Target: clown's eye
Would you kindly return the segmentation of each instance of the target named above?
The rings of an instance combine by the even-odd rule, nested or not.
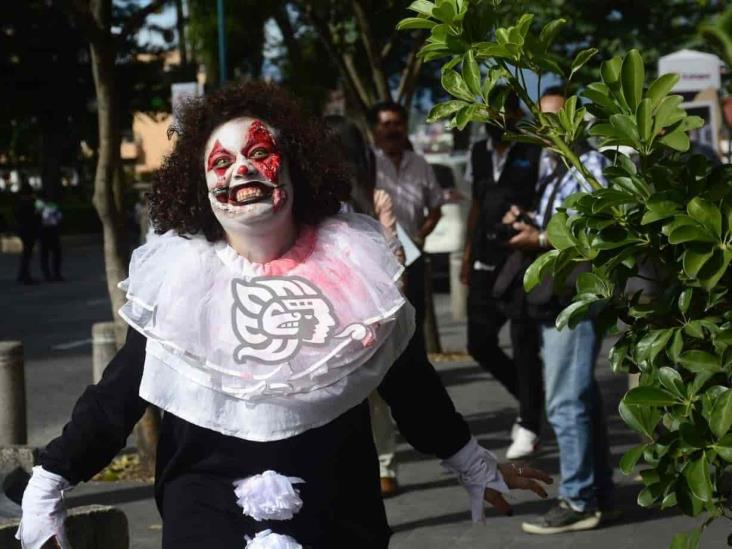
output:
[[[269,155],[269,153],[266,149],[260,148],[259,148],[252,151],[249,156],[251,159],[258,160],[265,158]]]
[[[229,166],[231,164],[231,160],[229,158],[225,157],[221,157],[217,159],[216,159],[214,163],[214,167],[220,168]]]

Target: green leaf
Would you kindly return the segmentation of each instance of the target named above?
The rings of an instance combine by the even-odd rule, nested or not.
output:
[[[661,367],[658,372],[658,377],[664,387],[671,393],[683,400],[685,397],[685,386],[681,376],[675,369],[668,367]]]
[[[704,502],[709,502],[712,498],[712,488],[709,473],[708,464],[704,452],[699,458],[690,462],[685,468],[683,473],[692,494],[700,500]]]
[[[463,57],[462,72],[462,78],[473,95],[481,95],[481,75],[479,66],[475,59],[474,54],[472,49],[469,49]]]
[[[713,244],[703,243],[698,243],[694,242],[689,245],[684,253],[682,262],[684,271],[690,278],[696,278],[698,273],[704,265],[712,256],[714,252]]]
[[[661,412],[655,407],[640,406],[627,404],[623,398],[618,407],[619,414],[628,426],[637,432],[644,435],[649,439],[653,440],[656,427],[661,418]]]
[[[557,34],[563,25],[565,25],[567,21],[562,18],[551,21],[544,26],[541,31],[539,37],[539,41],[543,44],[545,51],[552,44]]]
[[[431,123],[447,117],[453,114],[469,104],[465,101],[459,100],[451,100],[434,105],[428,115],[427,122]]]
[[[595,294],[605,297],[609,297],[610,289],[610,283],[595,273],[589,272],[584,272],[579,274],[576,285],[578,294],[586,293]]]
[[[701,530],[700,528],[695,528],[687,532],[681,532],[674,534],[670,548],[671,549],[698,549],[700,544]]]
[[[646,444],[642,444],[627,451],[622,457],[619,464],[621,471],[626,475],[630,475],[632,472],[639,459],[648,445]]]
[[[571,66],[571,70],[569,80],[571,80],[574,74],[583,66],[595,55],[597,54],[599,50],[595,48],[589,48],[579,52],[574,59]]]
[[[650,100],[646,98],[641,101],[636,112],[636,121],[641,142],[648,143],[653,135],[652,105]]]
[[[441,0],[438,4],[432,11],[432,16],[437,19],[445,23],[452,23],[457,15],[456,7],[451,1]]]
[[[672,244],[677,244],[694,241],[701,242],[716,242],[716,239],[713,237],[699,225],[686,224],[678,226],[671,231],[669,235],[669,242]]]
[[[640,136],[635,118],[625,114],[615,114],[610,117],[610,123],[619,135],[630,142],[629,145],[638,148],[639,144]]]
[[[587,98],[595,104],[600,106],[606,111],[610,113],[617,113],[617,107],[611,96],[611,92],[608,86],[603,83],[595,82],[597,83],[590,84],[586,89],[581,92],[582,96]]]
[[[651,197],[647,204],[647,210],[641,221],[641,225],[646,225],[672,216],[678,213],[680,208],[680,204],[671,200]]]
[[[623,60],[620,56],[616,56],[611,59],[604,62],[601,67],[601,75],[604,83],[612,89],[616,89],[617,87],[613,85],[620,82],[621,69],[623,64]]]
[[[679,358],[679,363],[687,370],[697,373],[708,372],[712,373],[720,371],[720,362],[718,357],[708,352],[699,350],[690,350],[690,351],[683,352]]]
[[[677,399],[665,390],[651,386],[642,386],[631,389],[622,400],[628,405],[647,406],[668,406],[676,403]]]
[[[678,300],[678,307],[680,312],[685,315],[689,307],[692,300],[694,291],[693,288],[685,288],[680,294]]]
[[[689,150],[690,146],[690,141],[688,135],[683,131],[677,130],[660,137],[659,142],[669,147],[670,148],[680,152],[685,152]]]
[[[683,97],[679,95],[672,95],[663,99],[656,109],[655,114],[654,133],[658,133],[662,129],[671,126],[686,117],[686,111],[678,106],[683,102]]]
[[[726,434],[713,446],[718,455],[723,459],[728,462],[732,462],[732,434]]]
[[[650,99],[652,107],[655,108],[663,98],[665,98],[674,86],[679,81],[679,75],[675,73],[670,73],[661,76],[652,83],[648,89],[646,96]]]
[[[431,29],[438,24],[430,19],[419,17],[410,17],[401,20],[398,24],[396,28],[400,31],[404,30],[421,29]]]
[[[728,249],[715,249],[712,256],[702,267],[697,275],[698,279],[705,290],[710,291],[715,288],[718,282],[727,271],[732,257],[732,252]]]
[[[676,329],[672,341],[671,346],[667,349],[667,353],[669,357],[674,363],[678,363],[679,358],[683,349],[684,342],[683,338],[683,334],[680,329]]]
[[[409,5],[407,9],[414,11],[423,15],[430,16],[432,15],[432,12],[435,7],[435,3],[427,0],[415,0]]]
[[[567,225],[568,215],[563,212],[559,212],[553,215],[547,227],[547,236],[552,245],[559,250],[564,250],[576,246],[576,242]]]
[[[443,72],[441,80],[441,83],[444,89],[453,96],[471,103],[474,101],[474,97],[459,73],[454,70],[448,70]]]
[[[641,55],[638,50],[633,49],[626,55],[622,65],[621,74],[623,94],[631,111],[635,112],[641,101],[645,76],[644,64]]]
[[[555,323],[557,329],[561,330],[568,326],[572,327],[575,321],[584,317],[592,303],[591,301],[575,301],[563,309],[557,317]]]
[[[478,107],[478,104],[471,104],[459,110],[455,117],[455,125],[459,130],[463,130],[472,119]]]
[[[524,275],[523,284],[526,292],[530,291],[539,284],[546,274],[550,272],[553,267],[557,257],[561,252],[558,250],[551,250],[538,258],[529,266]]]
[[[727,390],[718,397],[714,405],[709,423],[710,428],[716,437],[720,439],[728,433],[732,424],[732,390]]]
[[[687,207],[687,211],[690,217],[697,219],[700,223],[706,227],[714,234],[720,238],[722,230],[722,221],[720,209],[709,201],[696,195],[689,203]]]

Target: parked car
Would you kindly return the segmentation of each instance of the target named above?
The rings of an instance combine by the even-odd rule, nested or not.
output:
[[[454,263],[459,253],[461,256],[464,247],[467,217],[471,193],[469,184],[465,183],[464,176],[468,155],[463,152],[453,154],[426,154],[425,157],[432,166],[445,196],[446,202],[441,208],[442,216],[432,233],[426,238],[424,248],[431,256],[432,260],[434,291],[445,292],[450,291],[450,257],[452,253]]]

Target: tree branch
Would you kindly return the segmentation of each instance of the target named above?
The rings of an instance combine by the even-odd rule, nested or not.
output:
[[[282,3],[275,9],[273,17],[281,31],[286,48],[287,48],[292,65],[297,66],[301,65],[302,56],[299,43],[296,38],[292,23],[287,12],[287,3]]]
[[[169,3],[170,0],[152,0],[149,4],[133,13],[127,20],[122,27],[122,30],[119,36],[121,39],[137,32],[144,23],[148,16],[158,11],[160,8]]]
[[[63,0],[62,4],[69,15],[89,41],[91,44],[99,44],[107,39],[107,35],[106,30],[101,27],[91,10],[88,0]]]
[[[384,101],[392,99],[388,85],[381,55],[376,46],[366,12],[365,11],[359,0],[352,0],[351,3],[356,22],[360,30],[361,38],[365,48],[377,94],[380,100]]]
[[[362,82],[354,65],[353,60],[349,54],[339,52],[334,42],[333,37],[328,22],[316,13],[311,4],[307,3],[302,4],[303,12],[310,21],[315,29],[330,57],[335,61],[344,80],[352,95],[357,102],[359,110],[365,113],[371,103],[370,96]]]
[[[422,33],[416,39],[407,58],[406,65],[402,72],[399,85],[397,92],[397,101],[402,104],[409,105],[411,101],[416,85],[417,78],[419,74],[422,64],[422,60],[417,55],[423,44],[426,38],[426,34]]]

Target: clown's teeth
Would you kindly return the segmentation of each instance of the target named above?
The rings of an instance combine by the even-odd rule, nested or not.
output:
[[[237,191],[236,196],[236,200],[239,202],[246,200],[253,197],[258,197],[263,195],[262,191],[259,187],[255,186],[245,187]]]

